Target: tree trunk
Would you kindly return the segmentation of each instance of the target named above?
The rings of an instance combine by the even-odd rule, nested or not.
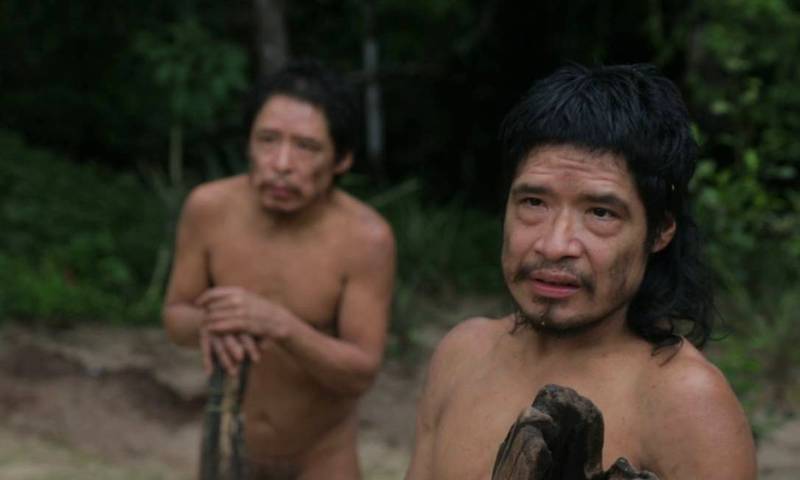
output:
[[[255,36],[259,79],[262,80],[282,67],[287,62],[289,54],[288,34],[285,23],[285,0],[254,0],[255,28]]]
[[[365,0],[364,5],[364,32],[362,57],[364,66],[365,80],[365,93],[366,141],[366,149],[368,160],[376,176],[381,179],[384,173],[383,168],[384,143],[383,136],[383,117],[380,85],[378,76],[379,64],[379,54],[375,23],[374,0]]]

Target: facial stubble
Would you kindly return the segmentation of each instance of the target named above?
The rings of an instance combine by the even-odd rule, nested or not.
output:
[[[512,294],[511,298],[515,305],[515,325],[520,326],[527,326],[541,334],[559,337],[575,336],[592,329],[626,307],[635,294],[626,285],[627,275],[630,270],[633,259],[628,255],[621,253],[612,264],[608,271],[609,284],[614,285],[611,291],[611,295],[607,304],[611,307],[595,315],[590,312],[557,322],[554,316],[556,308],[566,300],[537,297],[534,302],[541,307],[541,312],[526,312]],[[531,273],[540,269],[560,270],[576,276],[579,280],[579,286],[585,293],[592,304],[596,297],[596,286],[592,278],[575,270],[569,263],[562,261],[554,262],[543,260],[535,263],[522,264],[512,279],[514,283],[523,282],[530,278]]]

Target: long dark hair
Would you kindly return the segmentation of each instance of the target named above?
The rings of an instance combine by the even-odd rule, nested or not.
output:
[[[257,115],[266,102],[274,95],[286,95],[311,104],[320,109],[325,116],[334,145],[336,161],[341,160],[343,156],[354,151],[357,144],[360,121],[357,99],[353,88],[343,76],[324,66],[314,59],[298,59],[290,62],[284,67],[257,85],[249,95],[245,110],[245,128],[249,132]]]
[[[688,185],[696,167],[697,147],[692,135],[687,109],[676,86],[649,64],[606,66],[592,69],[572,64],[537,82],[505,118],[501,127],[500,138],[509,181],[515,176],[519,162],[535,148],[550,145],[570,145],[601,153],[612,153],[625,159],[645,208],[647,220],[647,236],[644,247],[648,250],[671,218],[676,224],[675,236],[667,247],[649,256],[643,281],[629,307],[627,321],[633,332],[659,347],[680,343],[683,335],[700,348],[705,344],[711,333],[714,308],[710,273],[702,261],[700,235],[691,213]]]

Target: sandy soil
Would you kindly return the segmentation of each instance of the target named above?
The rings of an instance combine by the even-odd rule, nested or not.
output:
[[[168,343],[161,330],[82,329],[57,333],[34,332],[18,328],[6,328],[0,335],[0,480],[105,479],[192,479],[196,470],[206,385],[197,352],[178,348]],[[386,365],[375,386],[363,401],[361,447],[363,466],[369,479],[401,479],[408,462],[408,454],[413,438],[413,419],[422,372],[390,362]]]
[[[7,327],[0,332],[0,480],[108,479],[113,480],[187,480],[193,478],[197,463],[202,409],[205,399],[205,379],[200,371],[198,353],[173,347],[159,330],[124,330],[93,327],[55,333]],[[414,413],[424,370],[389,361],[362,405],[360,449],[366,480],[402,479],[408,463],[410,447],[413,441]],[[800,479],[800,420],[785,424],[762,443],[759,452],[761,479],[772,480]],[[417,364],[424,365],[428,356],[423,352]]]

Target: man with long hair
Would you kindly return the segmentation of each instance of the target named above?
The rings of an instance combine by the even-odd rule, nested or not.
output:
[[[699,351],[710,335],[713,301],[708,274],[701,260],[697,229],[692,219],[687,186],[696,166],[696,149],[686,108],[674,84],[645,65],[586,68],[572,64],[539,81],[503,121],[501,143],[511,176],[505,212],[502,263],[505,281],[517,308],[503,319],[474,318],[459,324],[442,340],[432,359],[418,413],[416,445],[408,480],[489,479],[498,448],[518,415],[546,384],[569,387],[593,402],[602,412],[605,423],[602,463],[607,469],[618,457],[626,457],[633,467],[654,473],[662,480],[755,479],[754,445],[746,417],[723,375]]]
[[[250,173],[205,183],[195,188],[187,198],[179,222],[175,257],[163,314],[166,329],[175,343],[201,347],[208,369],[213,355],[231,375],[236,375],[246,357],[252,360],[243,404],[247,479],[351,480],[360,478],[356,449],[358,398],[370,385],[380,365],[385,344],[394,272],[395,250],[391,228],[375,210],[335,186],[335,178],[351,168],[359,119],[353,95],[341,77],[313,62],[294,62],[270,78],[255,96],[247,124]]]

